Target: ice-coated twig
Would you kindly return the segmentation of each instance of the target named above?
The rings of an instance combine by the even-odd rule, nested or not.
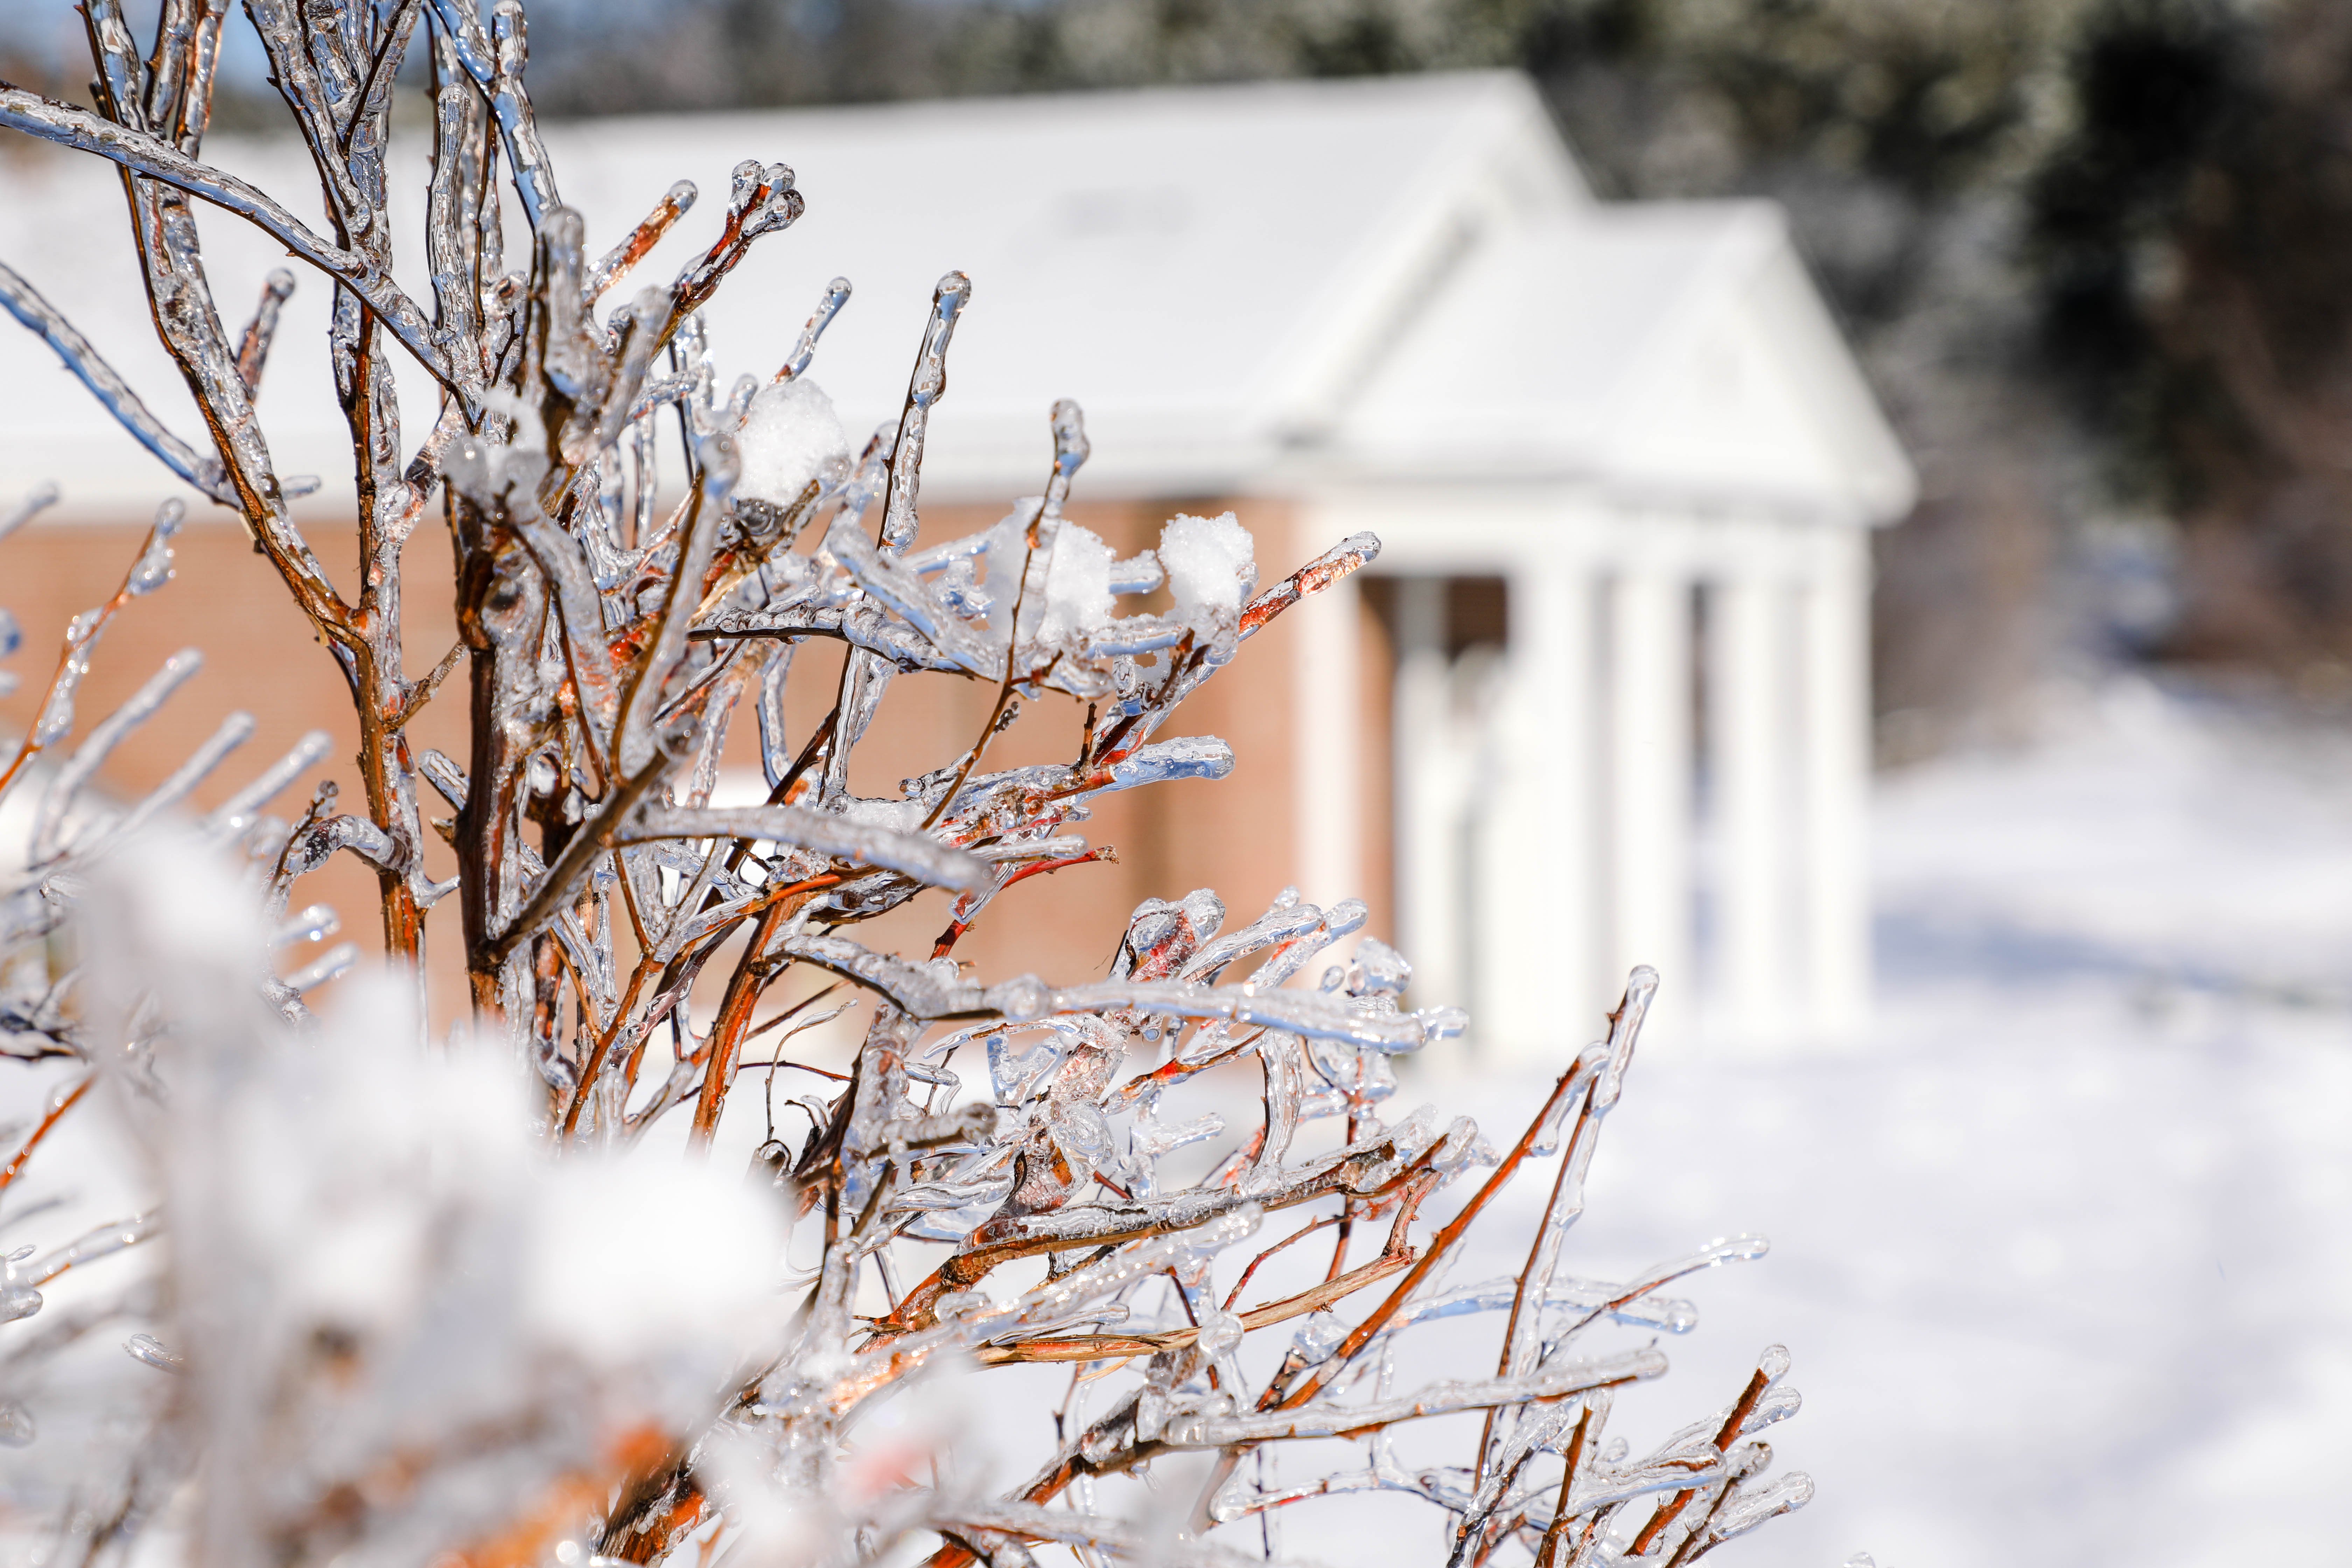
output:
[[[89,672],[95,649],[113,617],[131,601],[162,587],[173,576],[171,540],[181,525],[185,509],[175,497],[160,506],[146,542],[115,595],[103,605],[78,616],[68,624],[58,664],[32,729],[23,737],[9,765],[0,772],[0,795],[4,795],[36,755],[62,740],[75,724],[79,687]]]
[[[614,836],[614,843],[646,842],[665,838],[726,838],[800,846],[848,861],[898,871],[929,884],[968,891],[985,886],[992,878],[988,867],[976,856],[942,845],[925,835],[886,827],[795,806],[714,808],[650,807],[639,813],[635,822]]]
[[[1055,1015],[1119,1009],[1141,1016],[1222,1021],[1276,1028],[1375,1050],[1406,1053],[1460,1032],[1466,1017],[1458,1008],[1433,1008],[1412,1013],[1367,1014],[1318,994],[1244,985],[1224,987],[1164,983],[1108,981],[1056,988],[1027,975],[990,986],[943,977],[929,967],[862,947],[842,937],[812,936],[792,940],[791,952],[875,990],[918,1018],[950,1018],[993,1015],[1022,1023]]]
[[[1591,1363],[1571,1363],[1544,1369],[1523,1379],[1495,1379],[1437,1384],[1410,1395],[1358,1405],[1329,1405],[1315,1402],[1253,1415],[1181,1417],[1171,1421],[1155,1436],[1171,1447],[1224,1447],[1234,1444],[1341,1436],[1378,1426],[1442,1415],[1552,1399],[1660,1376],[1667,1370],[1664,1355],[1647,1350]]]
[[[699,193],[692,181],[681,180],[675,182],[635,229],[594,265],[583,286],[583,305],[593,305],[655,247],[679,217],[691,209]]]
[[[150,1211],[96,1227],[62,1247],[36,1258],[21,1272],[11,1268],[11,1279],[33,1286],[43,1285],[78,1266],[88,1263],[143,1242],[160,1232],[162,1218],[159,1212]]]
[[[258,395],[264,369],[284,302],[295,289],[295,279],[290,271],[278,268],[268,274],[256,312],[240,334],[236,354],[236,368],[249,398]]]
[[[235,504],[217,459],[200,455],[163,426],[134,392],[68,321],[14,270],[0,263],[0,302],[24,325],[45,340],[66,365],[128,432],[182,479],[212,499]]]
[[[31,853],[36,862],[47,859],[61,848],[57,837],[78,795],[129,732],[154,714],[172,694],[203,667],[202,654],[192,647],[176,653],[127,701],[100,723],[53,779],[36,816],[30,838]]]
[[[45,483],[38,486],[0,515],[0,541],[4,541],[44,510],[58,503],[61,492],[54,483]]]
[[[1528,1301],[1546,1302],[1568,1230],[1583,1213],[1585,1183],[1603,1120],[1617,1099],[1656,986],[1655,973],[1643,968],[1635,973],[1612,1021],[1607,1041],[1580,1057],[1571,1074],[1584,1079],[1580,1100],[1572,1090],[1567,1102],[1575,1108],[1574,1122],[1548,1205],[1514,1292],[1497,1376],[1522,1375],[1537,1363],[1541,1343],[1540,1313],[1527,1310]],[[1496,1416],[1488,1415],[1476,1475],[1483,1480],[1488,1467],[1484,1449],[1496,1439]]]
[[[471,0],[432,0],[436,23],[454,46],[454,56],[488,101],[516,174],[515,184],[534,230],[558,201],[551,171],[520,83],[528,47],[520,26],[521,6],[499,4],[493,14],[503,25],[496,46],[485,36]]]
[[[248,826],[257,811],[288,788],[306,771],[329,753],[332,740],[324,731],[310,731],[301,737],[295,746],[246,786],[219,805],[205,819],[205,826],[215,832],[235,833]]]
[[[144,133],[12,86],[0,85],[0,126],[98,155],[247,218],[304,260],[353,289],[418,363],[464,399],[477,397],[478,380],[459,362],[451,362],[435,342],[430,324],[415,304],[373,263],[318,236],[267,195],[237,177],[200,163]]]
[[[70,1087],[54,1091],[42,1117],[6,1164],[0,1167],[0,1190],[4,1190],[20,1175],[37,1149],[65,1116],[81,1099],[96,1079],[93,1076],[84,1078]]]
[[[830,281],[824,295],[806,323],[793,351],[772,379],[778,383],[803,375],[811,363],[823,334],[852,295],[852,285],[846,278],[836,277]]]

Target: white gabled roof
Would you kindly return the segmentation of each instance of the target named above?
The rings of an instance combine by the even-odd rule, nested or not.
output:
[[[1780,209],[1767,201],[1609,204],[1488,240],[1427,303],[1332,430],[1323,466],[1358,478],[1568,479],[1680,500],[1790,510],[1875,524],[1900,518],[1914,500],[1915,477],[1795,253]]]
[[[925,472],[941,489],[1035,489],[1051,458],[1047,413],[1056,397],[1075,397],[1087,409],[1095,454],[1085,485],[1096,491],[1212,490],[1256,479],[1300,425],[1345,395],[1368,343],[1391,331],[1467,230],[1542,221],[1589,204],[1585,187],[1529,84],[1507,72],[1352,81],[1181,89],[703,117],[626,119],[552,128],[548,137],[567,200],[588,213],[592,236],[630,221],[683,171],[711,193],[747,153],[793,163],[809,208],[793,231],[764,241],[710,307],[714,342],[782,359],[827,279],[846,274],[856,290],[812,368],[857,436],[898,410],[936,279],[952,268],[971,277],[974,297],[958,329]]]
[[[563,198],[585,215],[592,255],[612,244],[679,176],[697,182],[703,202],[620,289],[666,279],[709,240],[734,163],[748,156],[793,163],[809,208],[793,230],[761,240],[709,308],[722,379],[773,373],[830,277],[846,274],[856,289],[810,373],[835,398],[855,439],[897,412],[938,277],[954,268],[973,279],[925,466],[930,493],[1004,497],[1038,489],[1050,457],[1046,411],[1062,395],[1085,405],[1096,456],[1079,483],[1090,494],[1176,496],[1315,485],[1327,478],[1554,478],[1743,496],[1880,521],[1907,505],[1909,473],[1797,261],[1775,212],[1755,204],[1595,205],[1530,84],[1507,72],[572,122],[546,131]],[[146,323],[117,184],[103,167],[51,155],[0,160],[0,208],[14,217],[0,253],[66,310],[183,437],[200,439],[192,409]],[[85,508],[161,495],[168,483],[28,333],[0,338],[0,496],[54,475]],[[303,277],[264,389],[260,414],[283,470],[341,478],[349,466],[318,340],[330,290]],[[276,254],[237,219],[205,216],[208,265],[233,331]],[[289,143],[222,142],[215,154],[302,212],[316,210],[305,158]],[[399,191],[400,273],[420,300],[422,145],[410,136]],[[404,416],[419,434],[433,415],[431,388],[404,370]],[[523,255],[522,225],[509,217],[509,255]]]

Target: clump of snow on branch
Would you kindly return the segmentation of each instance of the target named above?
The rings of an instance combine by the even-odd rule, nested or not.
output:
[[[1200,636],[1212,637],[1219,627],[1230,627],[1237,618],[1242,604],[1255,589],[1257,574],[1252,538],[1230,510],[1213,519],[1180,514],[1164,526],[1157,554],[1176,607],[1176,617]]]
[[[737,438],[740,467],[735,495],[781,507],[791,507],[830,464],[847,462],[850,447],[829,397],[811,380],[798,376],[761,388],[748,405]]]
[[[1234,769],[1224,742],[1168,731],[1181,705],[1275,619],[1375,560],[1379,540],[1357,534],[1266,583],[1237,519],[1180,516],[1126,560],[1066,510],[1090,447],[1075,403],[1039,412],[1041,490],[978,534],[923,536],[922,458],[971,279],[940,279],[900,413],[853,456],[808,368],[851,287],[832,282],[781,367],[723,385],[701,309],[749,250],[804,210],[789,166],[745,160],[703,249],[667,284],[616,289],[697,201],[682,181],[600,254],[561,192],[530,113],[521,5],[250,6],[344,241],[200,160],[221,8],[173,9],[143,55],[117,7],[91,0],[97,110],[0,87],[0,125],[121,162],[152,299],[212,302],[192,203],[254,220],[339,291],[327,349],[349,397],[362,572],[340,587],[293,522],[252,405],[290,281],[275,273],[234,342],[218,310],[170,309],[159,326],[205,411],[208,454],[173,435],[26,280],[0,267],[0,296],[183,482],[236,511],[349,680],[358,725],[358,799],[312,777],[331,742],[316,733],[194,812],[257,725],[239,712],[143,799],[93,789],[107,759],[202,663],[184,650],[115,712],[85,725],[75,699],[111,620],[171,581],[175,500],[107,602],[78,618],[0,791],[37,800],[0,902],[0,1047],[26,1075],[5,1223],[57,1235],[10,1255],[0,1288],[1,1530],[44,1562],[118,1556],[160,1529],[202,1564],[716,1563],[1024,1567],[1049,1547],[1085,1563],[1219,1563],[1283,1556],[1281,1518],[1360,1491],[1405,1494],[1440,1510],[1454,1563],[1685,1564],[1811,1495],[1757,1435],[1798,1407],[1779,1346],[1696,1421],[1638,1449],[1610,1429],[1618,1393],[1666,1373],[1654,1337],[1696,1324],[1675,1282],[1764,1252],[1741,1237],[1615,1279],[1573,1273],[1566,1248],[1601,1130],[1629,1077],[1657,977],[1637,969],[1613,1014],[1552,1021],[1563,1041],[1592,1035],[1524,1126],[1491,1130],[1400,1099],[1396,1062],[1464,1030],[1459,1009],[1415,1005],[1410,969],[1354,900],[1231,911],[1211,889],[1139,903],[1093,975],[971,973],[956,949],[1007,888],[1109,860],[1083,832],[1104,795]],[[412,46],[431,57],[430,304],[394,278],[383,159],[396,63]],[[889,795],[859,795],[851,762],[915,680],[971,682],[989,711]],[[401,639],[404,542],[427,515],[454,540],[461,643],[412,660]],[[1552,1194],[1517,1274],[1456,1281],[1464,1236],[1541,1166]],[[296,884],[341,853],[374,872],[386,968],[364,973],[333,910],[295,903]],[[1085,716],[1068,762],[1004,766],[991,748],[1030,708],[1059,700]],[[465,1028],[427,1045],[426,931],[463,957]],[[396,354],[439,384],[438,419],[410,441],[384,389]],[[769,792],[761,805],[711,804],[730,732],[756,744]],[[422,745],[408,721],[433,701],[467,704],[464,759]],[[858,928],[919,900],[944,926],[912,946]],[[811,1032],[837,1019],[860,1040],[843,1072],[818,1059]],[[1446,1458],[1406,1456],[1444,1415],[1477,1426]],[[528,229],[509,254],[490,184],[503,170]],[[720,1127],[761,1129],[748,1169],[719,1164]],[[1477,1331],[1487,1374],[1435,1375]]]

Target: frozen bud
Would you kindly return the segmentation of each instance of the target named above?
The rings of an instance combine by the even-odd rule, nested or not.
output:
[[[0,1322],[13,1321],[37,1314],[44,1306],[44,1299],[39,1291],[27,1286],[10,1284],[0,1288]]]
[[[1198,889],[1187,894],[1181,904],[1182,910],[1192,930],[1196,941],[1206,942],[1222,929],[1226,913],[1223,901],[1212,889]]]
[[[1213,1310],[1202,1314],[1198,1342],[1200,1349],[1212,1356],[1221,1355],[1238,1346],[1244,1334],[1244,1326],[1238,1315]]]
[[[1412,968],[1400,952],[1377,938],[1363,937],[1357,949],[1348,987],[1352,995],[1374,994],[1401,995],[1412,983]]]
[[[1068,1106],[1049,1128],[1049,1135],[1074,1170],[1087,1175],[1104,1167],[1111,1156],[1111,1131],[1100,1110],[1091,1104],[1081,1102]]]
[[[125,587],[133,596],[143,596],[168,584],[175,576],[172,540],[184,521],[184,505],[174,497],[163,502],[157,514],[144,551],[127,579]]]
[[[1328,1309],[1316,1311],[1307,1317],[1294,1336],[1293,1345],[1303,1364],[1312,1366],[1326,1361],[1344,1340],[1348,1331],[1344,1322]]]

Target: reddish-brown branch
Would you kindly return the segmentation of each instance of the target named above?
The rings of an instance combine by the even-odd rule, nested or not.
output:
[[[1229,1312],[1260,1266],[1269,1258],[1309,1235],[1340,1222],[1340,1216],[1334,1215],[1317,1219],[1258,1254],[1245,1268],[1223,1303],[1223,1310]]]
[[[1090,1362],[1150,1354],[1189,1347],[1198,1339],[1198,1327],[1185,1327],[1146,1335],[1087,1335],[1044,1339],[982,1348],[976,1358],[982,1366],[1031,1363]],[[1381,1256],[1336,1280],[1327,1281],[1239,1314],[1244,1331],[1252,1331],[1319,1310],[1410,1266],[1413,1255],[1409,1251]]]
[[[1097,862],[1117,863],[1116,847],[1105,846],[1071,857],[1032,863],[1017,869],[989,894],[989,900],[1013,886],[1033,877],[1082,864]],[[971,917],[961,920],[953,920],[936,941],[932,958],[949,957],[953,948],[982,911],[976,909]]]
[[[1573,1131],[1562,1143],[1559,1167],[1544,1215],[1530,1247],[1528,1261],[1519,1273],[1505,1329],[1497,1376],[1512,1374],[1512,1348],[1517,1341],[1517,1331],[1528,1306],[1528,1287],[1545,1240],[1545,1233],[1576,1174],[1580,1142],[1600,1120],[1593,1112],[1591,1079],[1587,1079]],[[1474,1486],[1484,1482],[1497,1415],[1491,1409],[1486,1414],[1474,1473]]]
[[[1564,1456],[1566,1462],[1553,1517],[1542,1538],[1533,1568],[1556,1568],[1559,1548],[1571,1518],[1570,1511],[1574,1486],[1582,1466],[1582,1458],[1593,1416],[1590,1404],[1580,1413]]]
[[[0,1190],[4,1190],[16,1180],[37,1147],[58,1123],[81,1099],[96,1079],[94,1075],[85,1079],[43,1117],[14,1156],[0,1171]]]
[[[1713,1444],[1718,1452],[1727,1452],[1770,1382],[1761,1368],[1755,1372],[1718,1430]],[[1642,1555],[1657,1538],[1681,1514],[1696,1493],[1696,1489],[1685,1489],[1659,1506],[1629,1547],[1629,1556]]]
[[[1423,1281],[1514,1175],[1535,1142],[1538,1131],[1579,1079],[1573,1068],[1561,1075],[1550,1095],[1511,1151],[1464,1208],[1438,1233],[1413,1268],[1380,1306],[1353,1330],[1330,1358],[1276,1407],[1283,1409],[1297,1408],[1318,1393],[1332,1374],[1348,1364],[1387,1324]]]
[[[792,910],[782,889],[767,902],[752,929],[750,941],[730,978],[717,1018],[710,1028],[709,1057],[689,1136],[693,1145],[707,1150],[713,1140],[731,1078],[734,1059],[759,999],[775,969],[766,952],[776,930]]]

